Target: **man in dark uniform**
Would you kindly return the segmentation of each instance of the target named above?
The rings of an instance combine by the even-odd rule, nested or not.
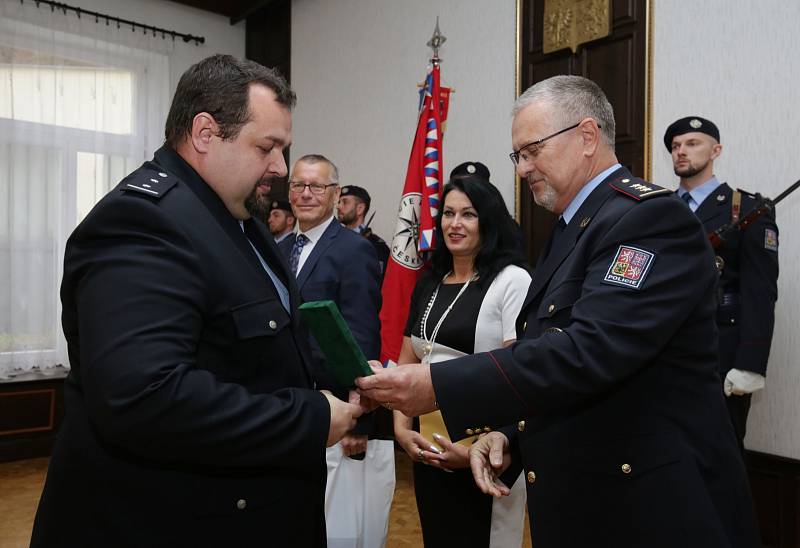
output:
[[[774,308],[777,297],[778,259],[778,230],[773,212],[769,211],[745,229],[732,233],[715,253],[720,276],[717,321],[719,332],[719,369],[731,418],[742,450],[752,393],[763,388],[774,325]],[[757,198],[746,191],[734,191],[725,183],[720,183],[714,175],[714,161],[722,152],[719,130],[713,122],[698,116],[689,116],[676,121],[667,128],[664,137],[665,146],[672,156],[674,171],[681,179],[677,192],[702,222],[706,233],[711,233],[720,227],[748,214],[755,206]]]
[[[276,244],[286,239],[292,239],[296,222],[290,203],[285,200],[276,200],[272,202],[267,221],[268,228],[274,239]]]
[[[355,185],[346,185],[342,187],[340,196],[337,206],[337,214],[339,222],[343,225],[367,238],[374,247],[381,266],[381,275],[384,275],[390,252],[389,248],[385,241],[374,233],[365,223],[365,219],[371,205],[371,198],[366,189]]]
[[[66,416],[51,460],[32,535],[32,547],[189,546],[324,546],[325,447],[335,444],[354,425],[361,408],[317,390],[305,333],[299,322],[297,287],[269,233],[250,215],[261,208],[273,179],[287,174],[282,150],[290,144],[294,94],[280,74],[253,62],[216,54],[191,67],[179,81],[167,120],[165,145],[100,201],[70,237],[66,249],[62,287],[63,323],[72,370],[65,384]]]
[[[483,491],[499,497],[509,491],[496,476],[504,471],[513,478],[524,465],[533,546],[538,548],[602,546],[663,548],[681,546],[756,548],[758,537],[742,460],[728,416],[716,369],[716,275],[711,249],[699,221],[672,192],[636,178],[618,163],[614,152],[615,124],[612,108],[597,84],[578,76],[557,76],[533,85],[517,100],[512,128],[513,158],[519,176],[528,183],[536,203],[560,216],[549,244],[541,256],[518,321],[518,342],[510,347],[427,366],[420,364],[385,370],[357,381],[363,392],[412,417],[439,407],[452,438],[485,433],[471,448],[470,459],[476,482]],[[425,459],[435,467],[439,456],[424,451]]]

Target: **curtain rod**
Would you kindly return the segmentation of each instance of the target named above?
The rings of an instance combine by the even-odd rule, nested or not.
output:
[[[144,35],[151,31],[153,36],[155,36],[160,33],[163,40],[169,35],[174,42],[176,37],[180,37],[186,43],[194,41],[196,45],[205,43],[205,38],[201,36],[195,36],[157,27],[119,18],[109,15],[88,10],[58,2],[46,0],[32,0],[38,9],[41,3],[50,6],[52,13],[56,10],[62,11],[66,15],[68,11],[75,12],[79,20],[83,14],[95,18],[95,23],[99,23],[101,19],[104,19],[107,26],[113,21],[119,29],[121,25],[130,26],[133,32],[138,28],[142,29]],[[20,0],[20,4],[24,4],[24,0]]]

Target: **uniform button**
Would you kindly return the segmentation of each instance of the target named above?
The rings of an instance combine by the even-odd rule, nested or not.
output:
[[[242,510],[246,509],[247,503],[245,499],[239,499],[236,503],[236,505],[237,509]]]
[[[621,469],[624,474],[630,474],[632,470],[630,464],[626,463],[621,466]]]
[[[518,422],[517,427],[518,431],[523,432],[525,429],[525,421],[523,420]]]
[[[483,432],[488,433],[489,431],[490,433],[492,429],[488,426],[486,426],[483,428]]]
[[[548,313],[551,314],[554,312],[555,308],[555,304],[550,304],[548,308]]]
[[[621,180],[622,183],[626,183],[630,182],[630,179],[626,178]]]
[[[470,436],[473,435],[474,435],[474,430],[471,428],[467,428],[465,431],[466,434]]]
[[[736,321],[735,318],[731,318],[730,321],[731,324],[735,324]]]
[[[536,480],[536,475],[533,471],[529,471],[528,473],[527,471],[526,478],[528,483],[533,484]]]
[[[277,327],[277,322],[273,320],[270,320],[268,324],[270,329],[275,330]]]

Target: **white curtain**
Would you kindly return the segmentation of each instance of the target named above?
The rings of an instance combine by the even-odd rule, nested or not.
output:
[[[59,293],[66,239],[94,204],[129,172],[151,156],[163,141],[163,125],[169,105],[169,58],[174,41],[100,19],[52,10],[48,6],[14,0],[0,0],[0,380],[36,369],[46,370],[60,365],[69,366],[60,320],[61,308]]]

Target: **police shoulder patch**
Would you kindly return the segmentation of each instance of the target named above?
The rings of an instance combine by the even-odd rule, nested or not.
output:
[[[766,228],[765,230],[764,243],[764,247],[768,250],[778,252],[778,235],[776,231],[772,229]]]
[[[136,171],[123,181],[120,190],[147,195],[153,198],[159,199],[177,184],[177,178],[163,171],[155,171],[145,168]]]
[[[635,200],[640,201],[657,196],[672,194],[672,190],[666,189],[647,182],[642,179],[632,177],[612,180],[609,184],[613,189]]]
[[[651,267],[655,257],[654,253],[638,248],[626,245],[620,245],[611,263],[603,280],[604,283],[626,287],[633,289],[640,289]]]

